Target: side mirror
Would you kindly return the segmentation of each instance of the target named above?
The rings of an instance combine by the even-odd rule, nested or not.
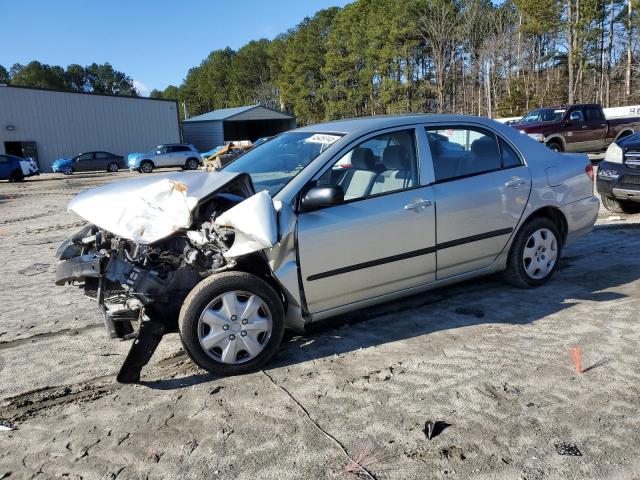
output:
[[[566,127],[571,125],[571,121],[570,120],[566,120],[562,123],[564,124],[562,125]]]
[[[330,185],[326,186],[317,186],[312,188],[305,193],[301,200],[300,206],[302,212],[307,212],[319,209],[320,208],[337,205],[343,203],[344,199],[344,190],[342,186],[336,185]]]

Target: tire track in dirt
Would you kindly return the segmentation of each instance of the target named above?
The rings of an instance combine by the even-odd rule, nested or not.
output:
[[[91,324],[83,327],[73,328],[69,328],[56,331],[39,333],[28,337],[0,342],[0,351],[31,343],[36,343],[54,337],[68,335],[75,335],[83,332],[101,328],[103,328],[103,324]]]
[[[41,415],[45,415],[51,410],[70,404],[76,405],[95,401],[105,396],[110,395],[123,388],[132,387],[115,381],[115,374],[110,374],[89,378],[73,384],[48,386],[14,395],[0,400],[0,420],[6,420],[18,424]],[[185,369],[186,355],[177,355],[173,357],[161,360],[149,369],[153,371],[158,366],[162,365],[162,373],[161,378],[169,378],[193,369],[189,364]],[[146,378],[144,383],[153,382],[157,379],[152,376]]]

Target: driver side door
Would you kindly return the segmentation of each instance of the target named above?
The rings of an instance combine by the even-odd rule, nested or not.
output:
[[[346,193],[352,192],[343,203],[298,215],[297,238],[301,276],[308,310],[313,314],[429,283],[435,280],[435,212],[432,202],[432,187],[420,185],[418,154],[415,128],[405,128],[373,136],[334,160],[333,164],[317,180],[318,185],[336,183],[334,167],[347,155],[358,156],[364,151],[369,160],[361,165],[352,165],[358,169],[343,186]],[[379,157],[372,152],[382,141],[386,146]],[[358,183],[351,187],[353,179]]]

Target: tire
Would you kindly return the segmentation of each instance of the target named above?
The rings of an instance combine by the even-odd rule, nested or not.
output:
[[[107,167],[107,172],[111,172],[114,173],[118,172],[119,168],[119,166],[117,163],[113,162],[114,163],[110,163]]]
[[[200,162],[195,158],[193,157],[186,160],[185,165],[185,169],[188,170],[197,170],[199,166]]]
[[[153,163],[148,160],[146,160],[141,162],[139,171],[142,173],[150,173],[153,171],[154,167]]]
[[[547,282],[553,275],[558,268],[562,247],[562,242],[558,227],[554,222],[547,218],[539,217],[527,222],[517,233],[510,250],[507,262],[507,267],[504,273],[504,277],[507,282],[519,288],[531,288],[539,286]],[[535,238],[535,234],[540,235]]]
[[[609,211],[615,213],[621,213],[632,214],[640,212],[640,204],[632,202],[627,202],[623,201],[610,197],[602,196],[601,198],[603,206]]]
[[[21,170],[14,170],[11,175],[9,179],[10,182],[21,182],[25,179],[24,175]]]
[[[241,374],[257,370],[275,354],[281,342],[285,330],[284,309],[281,298],[269,284],[255,275],[243,272],[226,272],[209,277],[197,285],[189,294],[183,303],[179,317],[179,330],[182,343],[190,358],[200,367],[214,374],[227,375]],[[251,304],[255,305],[255,312],[246,319],[241,318],[243,311]],[[208,338],[211,343],[208,350],[201,342]],[[206,317],[210,321],[201,321]],[[254,349],[253,353],[248,350]]]
[[[73,169],[70,167],[68,167],[60,171],[65,175],[71,175],[73,173]]]
[[[560,142],[552,140],[546,144],[547,147],[554,151],[559,152],[563,152],[564,150],[562,145]]]

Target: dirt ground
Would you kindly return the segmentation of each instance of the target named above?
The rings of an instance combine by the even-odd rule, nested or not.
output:
[[[534,290],[519,290],[503,284],[498,276],[471,281],[335,319],[302,336],[288,335],[277,357],[264,371],[231,378],[217,378],[196,368],[182,352],[177,334],[166,336],[138,385],[121,386],[113,381],[130,343],[107,339],[96,307],[78,288],[54,286],[55,247],[82,222],[65,208],[78,190],[132,175],[120,174],[44,175],[21,184],[0,183],[0,426],[0,478],[170,479],[280,479],[353,478],[404,479],[640,479],[640,255],[640,218],[613,218],[604,210],[596,231],[565,251],[560,270],[550,284]],[[571,348],[580,346],[585,373],[575,373]],[[441,421],[431,441],[424,434],[426,421]],[[350,458],[366,466],[368,473],[350,465]]]

